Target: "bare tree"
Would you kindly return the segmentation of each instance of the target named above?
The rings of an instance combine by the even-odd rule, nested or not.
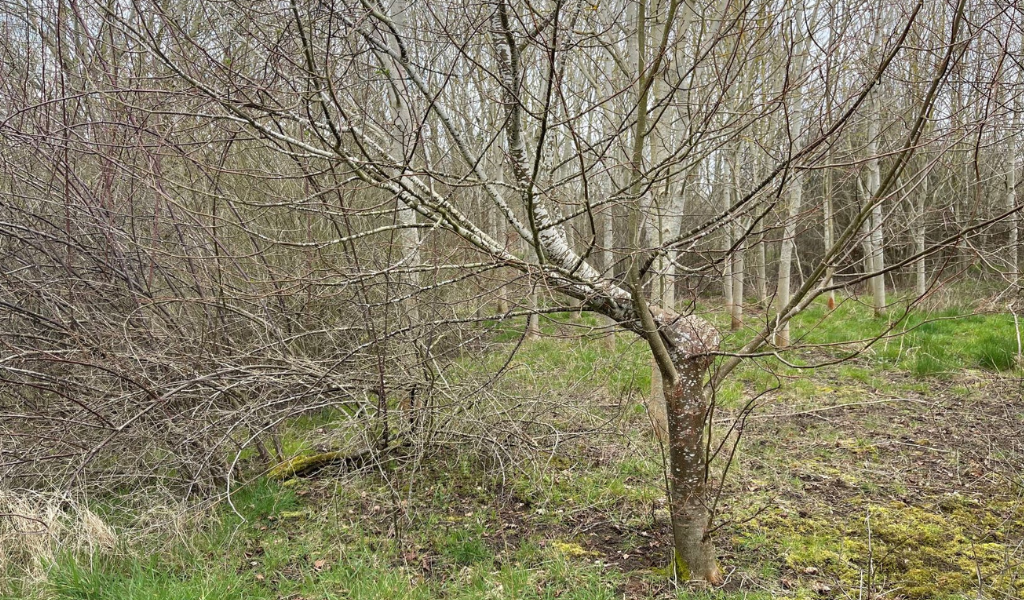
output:
[[[647,341],[664,398],[675,565],[682,578],[721,582],[710,524],[715,495],[708,423],[712,391],[743,359],[801,347],[789,334],[789,321],[818,297],[871,281],[877,312],[886,309],[884,279],[953,246],[972,252],[985,232],[1019,211],[1013,157],[999,199],[983,202],[979,172],[993,113],[970,114],[952,97],[969,65],[993,78],[992,57],[977,49],[987,26],[966,27],[966,1],[930,8],[942,18],[921,19],[924,3],[891,0],[863,13],[857,3],[835,3],[826,20],[818,3],[623,0],[596,5],[578,2],[380,2],[376,0],[193,3],[123,0],[64,7],[12,1],[3,40],[5,56],[24,54],[25,61],[3,61],[0,133],[4,143],[0,307],[7,322],[0,373],[9,386],[2,397],[3,469],[40,462],[42,439],[60,440],[45,460],[68,456],[65,481],[81,477],[105,451],[158,437],[198,483],[197,453],[230,481],[223,446],[257,444],[269,458],[276,424],[313,406],[343,406],[369,445],[383,451],[393,442],[393,399],[424,416],[445,360],[466,350],[467,324],[494,318],[529,318],[525,334],[537,335],[537,313],[567,309],[591,311]],[[779,247],[774,317],[743,327],[745,252],[753,251],[758,299],[767,298],[769,253]],[[720,335],[696,304],[718,296],[721,289],[739,340],[736,352],[721,352]],[[913,232],[913,248],[899,255],[896,210],[930,177],[932,198],[903,220]],[[937,188],[967,165],[975,170],[973,190],[942,200]],[[945,230],[925,231],[925,210],[957,212]],[[975,160],[945,166],[949,147],[971,142]],[[879,99],[883,79],[886,93],[907,99],[899,114]],[[825,224],[820,251],[817,228],[801,226],[821,207]],[[53,416],[80,435],[53,435],[45,420]],[[1019,116],[1019,77],[1002,90]],[[836,54],[861,60],[864,68],[835,68]],[[1020,157],[1012,134],[997,153]]]

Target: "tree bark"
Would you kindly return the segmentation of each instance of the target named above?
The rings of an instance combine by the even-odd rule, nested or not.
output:
[[[708,533],[709,519],[705,442],[708,401],[704,391],[704,376],[712,360],[705,353],[718,349],[719,337],[713,327],[704,320],[691,316],[676,320],[665,336],[675,344],[672,359],[676,374],[662,372],[668,418],[670,471],[669,478],[673,538],[676,551],[674,565],[680,580],[702,580],[719,585],[723,579],[717,563],[714,545]]]
[[[778,282],[776,294],[777,298],[778,308],[784,307],[789,304],[791,296],[791,279],[792,261],[796,232],[796,217],[801,210],[802,198],[802,184],[798,176],[794,176],[794,180],[790,184],[788,214],[783,230],[783,237],[780,248]],[[777,347],[787,347],[790,342],[790,328],[789,321],[787,320],[776,330],[774,342]]]
[[[732,224],[730,221],[722,230],[722,237],[720,241],[720,247],[723,254],[722,267],[723,274],[722,278],[723,300],[727,314],[732,315],[734,303],[733,286],[733,271],[732,256],[730,252],[732,241]],[[732,199],[731,187],[725,177],[724,172],[728,165],[722,165],[727,161],[719,159],[716,168],[716,181],[720,189],[722,210],[726,211],[730,208]]]
[[[878,100],[878,93],[877,89],[871,93],[867,150],[868,154],[866,196],[870,201],[874,201],[871,211],[870,223],[868,227],[868,249],[869,253],[867,264],[870,272],[880,273],[870,278],[870,287],[872,292],[874,312],[877,317],[886,313],[886,295],[884,274],[880,272],[884,269],[883,238],[883,212],[880,200],[874,200],[881,184],[879,153],[879,143],[881,112],[881,106]]]
[[[803,187],[799,172],[793,171],[789,186],[788,215],[784,225],[780,251],[778,282],[776,294],[779,309],[788,305],[791,298],[791,273],[797,226],[796,218],[800,213],[802,207]],[[795,89],[792,95],[792,116],[788,124],[791,153],[802,135],[805,109],[802,104],[801,81],[804,75],[807,55],[806,38],[798,44],[794,61]],[[786,318],[775,331],[774,342],[776,346],[785,347],[790,344],[790,321]],[[803,7],[794,7],[795,24],[792,35],[802,35],[804,30]]]
[[[1015,99],[1011,109],[1013,113],[1010,135],[1007,136],[1007,146],[1006,197],[1007,209],[1012,210],[1017,204],[1017,172],[1020,155],[1017,146],[1017,141],[1021,125],[1021,109],[1019,99]],[[1015,288],[1020,286],[1019,253],[1019,230],[1020,212],[1015,212],[1009,218],[1008,257],[1011,285]],[[1016,80],[1018,88],[1024,81],[1024,69],[1018,68]],[[1024,34],[1020,34],[1019,38],[1024,44]]]
[[[613,251],[614,243],[614,231],[612,210],[614,205],[605,205],[598,214],[599,218],[597,221],[601,230],[598,237],[601,248],[598,252],[600,259],[602,275],[607,278],[613,278],[615,258]],[[598,318],[605,330],[601,338],[602,342],[607,349],[614,349],[617,329],[615,321],[600,314]]]
[[[825,188],[823,200],[823,237],[824,253],[827,255],[831,250],[833,246],[834,221],[833,206],[833,176],[832,169],[825,170]],[[829,311],[834,310],[836,305],[835,298],[835,291],[830,289],[827,295],[827,307]],[[833,268],[829,266],[825,277],[824,286],[831,288],[833,280]],[[830,149],[829,158],[829,163],[832,163],[832,154]]]
[[[735,251],[733,259],[733,270],[732,274],[733,280],[732,294],[733,298],[733,308],[731,316],[731,330],[735,331],[743,328],[743,313],[744,309],[743,300],[744,294],[745,260],[744,252],[745,248],[745,238],[741,231],[737,231],[736,238],[740,240]],[[742,223],[736,222],[736,230],[743,229]]]
[[[755,269],[755,286],[759,304],[762,308],[767,309],[769,306],[767,287],[767,264],[766,247],[763,235],[760,235],[754,249]]]
[[[740,218],[733,223],[733,239],[738,241],[732,257],[732,297],[731,324],[730,328],[734,331],[741,329],[743,325],[745,262],[744,252],[746,243],[746,228]],[[737,144],[732,167],[732,179],[730,188],[734,199],[737,203],[741,199],[740,182],[740,171],[739,166],[741,157],[739,145]]]
[[[397,78],[391,81],[390,90],[392,106],[396,120],[391,140],[391,151],[394,156],[399,157],[405,156],[406,150],[416,146],[410,142],[417,136],[415,129],[418,122],[414,117],[407,99],[413,97],[405,79]],[[417,227],[418,216],[414,209],[396,197],[398,222],[403,226],[399,233],[399,245],[404,264],[412,269],[404,278],[406,283],[414,289],[420,289],[419,273],[414,269],[420,265],[420,233]],[[419,317],[418,298],[410,294],[408,299],[404,302],[405,318],[412,323],[418,323]],[[390,16],[400,30],[406,29],[406,11],[402,2],[393,7],[394,14]],[[401,65],[389,56],[381,56],[381,63],[388,66],[388,71],[396,76],[402,72]],[[407,162],[400,167],[399,180],[404,186],[412,185],[408,180],[408,172],[411,168],[412,156],[407,156]],[[397,46],[397,40],[389,40],[390,45]]]
[[[928,176],[926,175],[922,178],[921,189],[917,196],[915,215],[915,224],[913,233],[915,244],[915,253],[922,254],[925,249],[926,238],[925,219],[928,190]],[[915,264],[916,278],[915,292],[918,298],[923,297],[927,290],[926,258],[922,256]]]
[[[651,362],[652,366],[652,373],[649,397],[647,403],[647,412],[654,434],[660,443],[667,446],[670,440],[667,404],[668,400],[665,393],[664,378],[660,370],[657,360],[652,356]]]

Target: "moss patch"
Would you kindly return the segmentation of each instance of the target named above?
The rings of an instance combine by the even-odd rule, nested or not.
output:
[[[848,507],[850,512],[829,517],[792,516],[780,512],[751,521],[734,542],[741,546],[778,549],[781,561],[798,587],[812,590],[818,581],[839,582],[844,589],[856,589],[870,584],[875,590],[892,590],[900,596],[920,600],[946,598],[978,591],[979,580],[983,588],[1013,597],[1023,597],[1024,585],[1007,560],[1014,550],[1004,544],[1005,528],[1020,527],[1024,509],[1014,504],[991,504],[982,508],[960,498],[947,498],[932,504],[917,506],[896,502]]]
[[[280,481],[321,467],[344,458],[345,454],[341,452],[328,452],[309,455],[299,455],[285,461],[276,465],[267,472],[267,477],[272,480]]]

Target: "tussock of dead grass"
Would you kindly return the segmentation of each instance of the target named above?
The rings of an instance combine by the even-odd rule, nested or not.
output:
[[[65,552],[89,556],[112,552],[118,547],[119,539],[114,529],[102,518],[85,505],[58,493],[23,491],[0,491],[0,554],[0,576],[0,593],[10,593],[15,585],[31,585],[45,581],[48,568],[58,555]]]

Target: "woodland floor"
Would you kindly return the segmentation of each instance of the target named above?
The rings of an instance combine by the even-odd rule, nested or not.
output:
[[[344,598],[539,598],[593,599],[690,598],[1024,598],[1024,406],[1020,371],[997,372],[965,367],[939,375],[915,376],[895,362],[883,364],[869,353],[843,364],[806,371],[787,369],[771,374],[782,388],[761,398],[746,423],[717,508],[715,537],[727,581],[721,589],[707,590],[674,583],[668,571],[670,544],[660,451],[650,435],[638,393],[608,393],[608,386],[571,386],[563,391],[612,423],[601,435],[573,435],[570,422],[563,443],[537,451],[518,465],[486,464],[453,450],[438,449],[415,461],[396,460],[358,474],[321,473],[279,484],[261,478],[233,495],[234,511],[221,504],[198,529],[137,551],[87,561],[65,557],[53,564],[39,595],[64,598],[258,598],[300,600]],[[764,376],[747,370],[723,396],[715,426],[721,436],[745,401],[766,388]],[[569,354],[575,346],[566,341],[542,340],[540,353],[558,363],[559,347]],[[631,365],[642,372],[646,365],[641,352]]]

